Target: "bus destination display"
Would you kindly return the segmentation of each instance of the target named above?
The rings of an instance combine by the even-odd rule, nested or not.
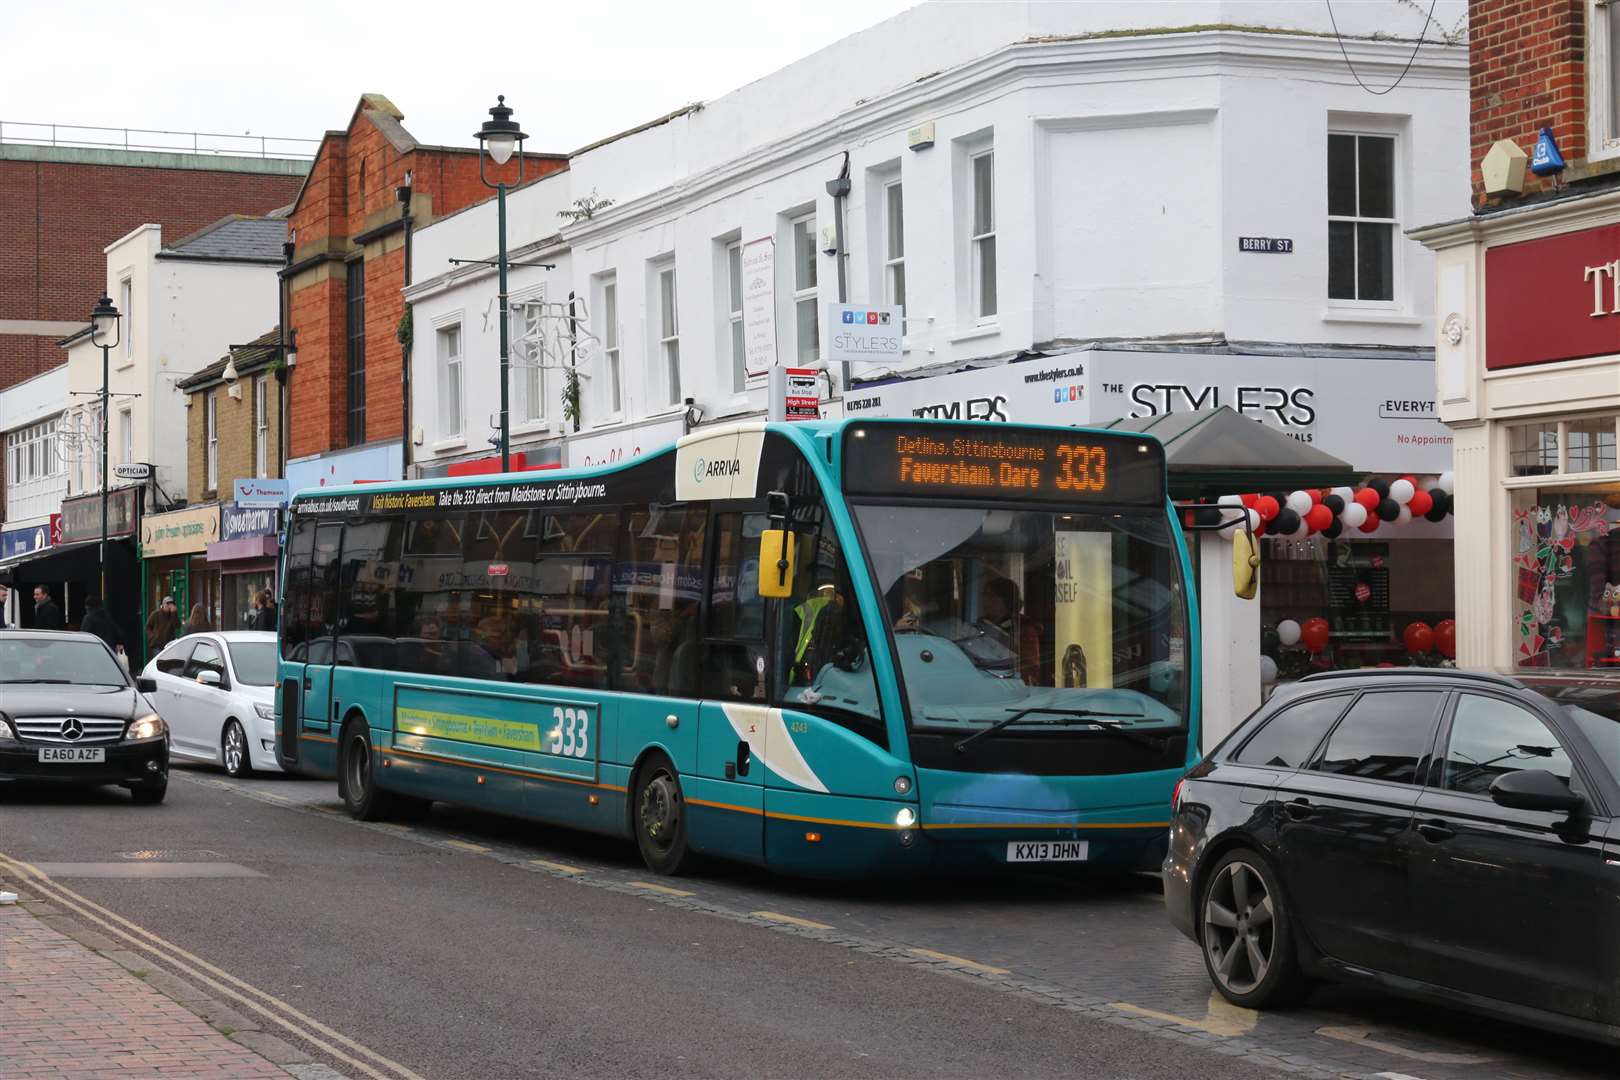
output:
[[[872,424],[855,425],[846,432],[844,454],[845,489],[853,494],[895,494],[977,498],[987,494],[1038,500],[1161,505],[1165,496],[1163,451],[1156,442],[1090,431],[1046,431],[987,424],[953,425]]]

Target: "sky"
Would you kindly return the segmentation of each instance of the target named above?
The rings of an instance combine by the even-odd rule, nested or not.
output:
[[[710,100],[913,6],[918,0],[523,0],[498,4],[399,1],[365,5],[339,0],[281,0],[275,5],[69,0],[28,4],[0,38],[0,126],[0,138],[15,138],[19,121],[316,139],[326,130],[345,127],[361,92],[381,92],[404,114],[406,128],[424,143],[469,145],[498,94],[504,94],[535,151],[568,152],[698,100]]]

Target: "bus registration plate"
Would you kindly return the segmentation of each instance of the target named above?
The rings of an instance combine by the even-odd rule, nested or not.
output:
[[[1023,841],[1008,843],[1006,857],[1007,862],[1038,862],[1085,861],[1088,857],[1088,841]]]

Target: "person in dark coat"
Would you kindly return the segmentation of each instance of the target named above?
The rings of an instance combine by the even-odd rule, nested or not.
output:
[[[65,626],[62,611],[54,602],[48,589],[42,585],[37,585],[34,591],[34,628],[45,630],[63,630]]]
[[[87,597],[85,602],[86,612],[81,624],[81,631],[94,634],[106,643],[108,647],[116,653],[121,653],[125,650],[121,631],[116,621],[104,607],[99,596],[92,594]]]
[[[276,632],[278,627],[277,615],[278,611],[273,594],[270,590],[266,589],[261,592],[258,598],[257,608],[251,629],[259,631]]]

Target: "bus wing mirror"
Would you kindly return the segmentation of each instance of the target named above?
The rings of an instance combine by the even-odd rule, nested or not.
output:
[[[796,547],[793,533],[785,529],[774,528],[765,530],[761,533],[759,562],[760,568],[759,593],[762,597],[777,599],[790,598],[793,594],[794,559]]]
[[[1234,593],[1238,598],[1246,600],[1254,599],[1257,593],[1260,559],[1253,534],[1245,522],[1245,527],[1232,535],[1233,558],[1232,567]]]

